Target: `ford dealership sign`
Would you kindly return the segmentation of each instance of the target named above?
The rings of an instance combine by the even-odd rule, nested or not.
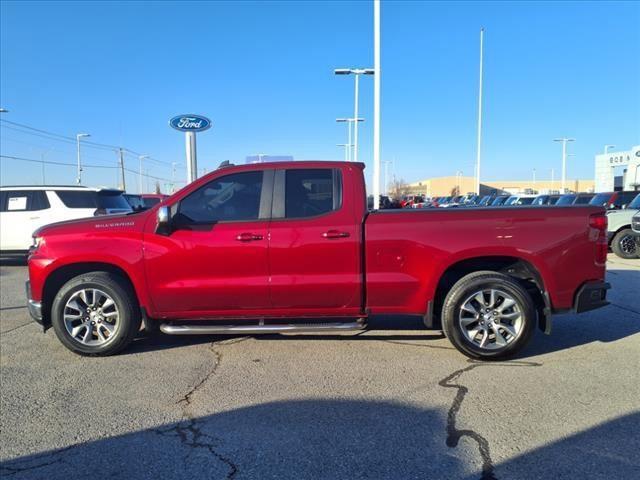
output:
[[[198,132],[206,130],[211,127],[211,122],[208,118],[198,115],[188,114],[186,115],[181,115],[174,117],[169,121],[169,125],[174,129],[185,132]]]

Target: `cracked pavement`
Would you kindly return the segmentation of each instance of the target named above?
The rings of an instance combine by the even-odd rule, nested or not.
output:
[[[626,261],[610,256],[608,280],[612,283],[611,306],[581,315],[556,316],[551,338],[538,333],[526,351],[511,362],[475,363],[462,356],[438,333],[418,329],[418,320],[386,317],[373,320],[371,330],[356,334],[273,335],[258,337],[143,337],[121,355],[105,358],[77,357],[63,348],[51,330],[44,334],[28,317],[23,298],[25,266],[0,265],[0,476],[14,479],[123,478],[209,478],[216,479],[273,478],[484,478],[640,478],[640,401],[640,261]]]

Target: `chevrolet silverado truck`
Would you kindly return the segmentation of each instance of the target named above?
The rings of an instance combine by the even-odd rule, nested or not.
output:
[[[603,207],[536,207],[456,209],[411,209],[368,211],[362,163],[308,161],[235,166],[226,165],[192,183],[146,212],[70,221],[46,226],[36,232],[29,259],[28,306],[31,316],[46,329],[51,325],[60,341],[73,352],[88,355],[111,355],[123,349],[134,339],[144,321],[145,328],[171,334],[244,334],[360,330],[373,314],[421,315],[427,328],[443,330],[454,346],[469,357],[484,359],[507,358],[524,348],[537,327],[550,334],[552,314],[573,311],[578,313],[606,305],[607,219]]]

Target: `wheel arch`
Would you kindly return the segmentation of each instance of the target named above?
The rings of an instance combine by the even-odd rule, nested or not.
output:
[[[609,242],[609,246],[611,246],[612,243],[615,236],[623,230],[628,229],[632,229],[632,227],[630,223],[628,224],[622,225],[615,230],[610,236]]]
[[[124,280],[136,297],[139,304],[140,298],[130,275],[121,267],[112,263],[104,262],[78,262],[63,265],[50,272],[45,281],[43,286],[42,305],[43,324],[45,329],[51,327],[51,311],[53,300],[60,289],[65,283],[76,276],[91,272],[98,271],[111,273],[119,276]]]
[[[529,261],[520,257],[505,255],[491,255],[465,258],[450,265],[440,275],[432,300],[429,304],[428,310],[425,316],[425,323],[428,328],[433,328],[439,321],[445,297],[453,285],[462,278],[471,273],[484,270],[502,273],[515,278],[530,294],[535,304],[538,315],[540,329],[549,334],[551,325],[551,303],[543,277],[538,268]]]

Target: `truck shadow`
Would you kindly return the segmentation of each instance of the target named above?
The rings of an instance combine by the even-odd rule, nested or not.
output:
[[[0,463],[0,475],[16,479],[45,478],[51,480],[72,478],[175,479],[212,478],[276,478],[280,479],[321,478],[365,478],[388,479],[409,478],[456,478],[475,479],[520,478],[636,478],[640,465],[638,461],[640,414],[636,413],[621,417],[499,463],[493,463],[492,458],[508,458],[520,449],[514,447],[504,452],[498,445],[486,444],[484,455],[490,460],[482,462],[480,452],[474,442],[447,443],[447,414],[440,410],[424,409],[401,403],[380,401],[316,399],[270,402],[199,417],[186,416],[183,421],[120,435],[70,445],[62,449],[11,458]],[[503,445],[518,444],[517,434]],[[498,436],[502,426],[496,424],[492,437]]]

